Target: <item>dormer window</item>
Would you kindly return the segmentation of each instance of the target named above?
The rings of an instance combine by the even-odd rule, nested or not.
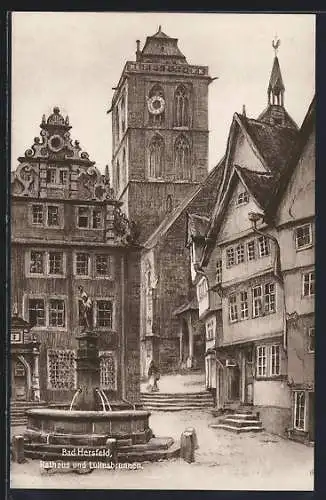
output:
[[[239,193],[236,201],[236,205],[239,206],[243,205],[249,202],[249,193],[247,191],[243,191]]]

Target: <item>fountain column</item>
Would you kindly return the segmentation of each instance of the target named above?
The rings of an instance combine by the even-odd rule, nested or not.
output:
[[[97,336],[93,331],[87,330],[76,336],[78,344],[76,361],[77,365],[77,387],[81,389],[80,395],[78,397],[76,402],[75,409],[82,410],[97,410],[102,409],[99,404],[99,398],[96,392],[100,385],[100,362],[98,354],[97,341]]]

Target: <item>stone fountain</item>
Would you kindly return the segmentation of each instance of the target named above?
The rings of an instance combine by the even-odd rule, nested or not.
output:
[[[100,387],[100,371],[97,341],[97,336],[92,327],[92,303],[85,291],[81,289],[82,302],[84,306],[84,329],[76,338],[78,343],[76,363],[77,363],[77,382],[78,388],[71,402],[69,409],[51,408],[27,410],[27,428],[24,434],[24,452],[26,457],[50,461],[61,460],[85,460],[85,454],[108,447],[108,443],[115,442],[116,459],[120,462],[151,461],[178,456],[180,452],[179,444],[169,437],[155,437],[149,425],[150,412],[143,409],[138,405],[130,403],[125,400],[110,402],[106,394]],[[108,461],[107,454],[96,455],[96,461]]]

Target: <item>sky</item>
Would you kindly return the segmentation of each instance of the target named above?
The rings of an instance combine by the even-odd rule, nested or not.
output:
[[[116,87],[126,60],[135,60],[136,40],[140,39],[142,48],[147,36],[153,35],[160,25],[166,34],[179,40],[178,45],[190,64],[208,66],[210,76],[219,78],[210,84],[208,101],[210,138],[209,143],[209,169],[216,165],[224,153],[230,125],[234,112],[241,112],[245,103],[247,116],[256,118],[267,105],[267,88],[274,56],[272,41],[277,34],[281,41],[278,53],[285,89],[285,108],[300,127],[315,91],[315,14],[255,14],[135,13],[15,12],[12,18],[12,168],[16,169],[18,156],[22,156],[33,143],[34,137],[39,135],[42,115],[49,115],[57,105],[64,116],[69,115],[72,139],[76,139],[102,172],[111,159],[111,115],[107,114],[113,94],[112,87]]]

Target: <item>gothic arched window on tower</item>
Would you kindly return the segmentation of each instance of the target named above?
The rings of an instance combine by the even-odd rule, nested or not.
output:
[[[165,119],[165,101],[164,90],[160,85],[156,84],[151,89],[149,93],[148,104],[149,120],[149,124],[153,126],[163,126]]]
[[[175,143],[174,157],[175,159],[174,164],[175,162],[175,172],[177,176],[182,179],[191,179],[191,155],[189,142],[185,136],[181,135],[177,139]]]
[[[190,127],[190,98],[189,93],[186,88],[181,84],[176,90],[174,100],[174,127]]]
[[[149,146],[149,178],[162,178],[163,176],[164,149],[164,142],[162,137],[156,134],[152,139]]]

